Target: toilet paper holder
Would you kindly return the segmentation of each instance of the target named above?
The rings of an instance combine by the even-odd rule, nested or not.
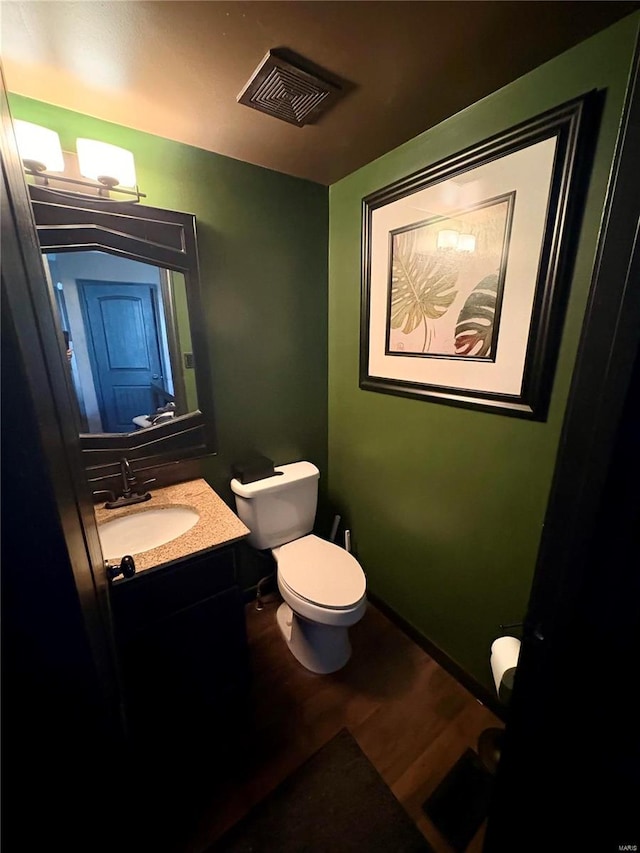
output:
[[[502,631],[508,630],[512,630],[515,628],[522,628],[524,624],[523,622],[515,622],[517,623],[504,624],[500,624],[499,627]]]

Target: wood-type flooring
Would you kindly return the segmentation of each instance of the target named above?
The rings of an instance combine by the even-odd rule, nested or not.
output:
[[[211,784],[175,847],[175,853],[201,853],[339,731],[346,726],[436,853],[452,853],[452,849],[421,809],[424,802],[467,748],[477,749],[478,736],[485,728],[503,725],[499,719],[371,603],[364,617],[350,632],[354,654],[345,668],[334,675],[318,676],[307,671],[291,656],[277,628],[275,614],[279,602],[278,595],[267,596],[262,612],[251,602],[246,608],[252,675],[251,711],[243,748],[222,779]],[[468,853],[480,853],[485,829],[483,824],[467,849]]]

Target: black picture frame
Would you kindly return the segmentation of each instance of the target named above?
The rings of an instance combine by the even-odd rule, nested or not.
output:
[[[604,94],[595,89],[365,196],[362,201],[362,281],[359,385],[361,389],[540,421],[547,417],[577,239]],[[450,225],[470,231],[464,235]]]

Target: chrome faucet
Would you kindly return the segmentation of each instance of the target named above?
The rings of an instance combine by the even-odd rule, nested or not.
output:
[[[118,497],[105,503],[105,508],[109,509],[113,509],[128,505],[147,501],[151,499],[151,493],[139,491],[141,488],[151,483],[155,482],[155,478],[139,483],[135,474],[132,470],[129,462],[125,456],[120,461],[120,470],[122,482],[122,494]]]

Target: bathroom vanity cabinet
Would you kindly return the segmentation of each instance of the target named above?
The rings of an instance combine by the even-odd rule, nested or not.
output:
[[[170,742],[180,746],[193,741],[204,746],[225,737],[224,729],[243,715],[249,683],[249,671],[243,595],[236,581],[235,545],[227,545],[145,571],[111,584],[110,599],[128,722],[135,740],[150,743],[160,737],[164,745]]]

